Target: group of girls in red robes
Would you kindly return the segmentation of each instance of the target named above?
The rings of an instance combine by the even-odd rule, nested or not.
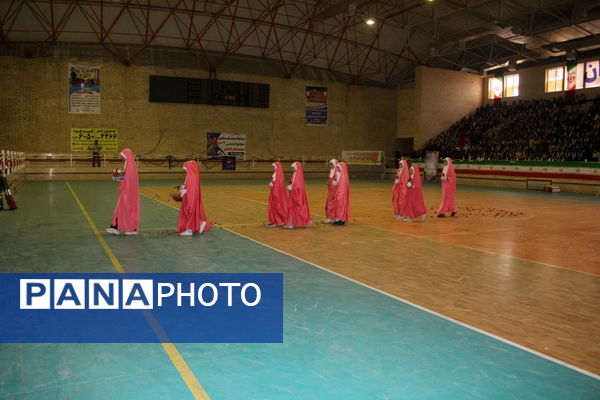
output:
[[[308,227],[312,224],[304,179],[302,163],[296,162],[292,164],[293,174],[287,189],[282,167],[278,161],[273,164],[274,171],[269,184],[270,190],[267,214],[268,220],[267,226],[283,225],[283,228]],[[121,154],[125,161],[123,173],[119,175],[119,197],[108,233],[119,235],[122,230],[127,235],[137,235],[139,230],[140,209],[138,173],[134,153],[129,149],[124,149]],[[214,224],[208,220],[204,211],[201,193],[201,183],[199,165],[194,161],[186,161],[183,166],[186,176],[184,185],[180,186],[181,204],[177,227],[177,233],[182,236],[189,236],[207,231]],[[392,201],[396,218],[409,222],[415,220],[424,221],[427,213],[424,202],[419,167],[410,165],[408,161],[401,160],[393,187]],[[325,207],[326,223],[343,226],[350,218],[350,198],[348,169],[346,163],[333,159],[329,162],[330,166],[327,198]],[[438,211],[438,217],[442,218],[448,212],[455,217],[457,210],[454,200],[456,188],[456,176],[451,158],[445,158],[445,165],[442,171],[442,201]]]
[[[423,199],[422,186],[419,167],[415,165],[411,166],[407,160],[401,160],[397,172],[392,191],[392,200],[395,218],[408,222],[417,221],[424,221],[427,213]],[[445,213],[451,212],[451,216],[456,216],[457,210],[454,200],[454,196],[456,189],[456,176],[451,158],[444,158],[445,165],[442,171],[441,179],[442,183],[442,201],[437,213],[439,218],[445,217]]]
[[[272,227],[280,225],[288,229],[296,227],[307,227],[311,225],[312,221],[309,208],[304,180],[302,164],[298,162],[292,163],[293,175],[286,191],[282,167],[279,162],[273,163],[274,172],[269,183],[270,191],[267,215],[268,221],[266,225]],[[350,202],[348,169],[345,163],[334,160],[329,161],[331,168],[328,181],[328,192],[325,209],[326,215],[325,222],[335,225],[344,225],[350,218]]]
[[[140,207],[138,173],[134,153],[129,149],[125,149],[120,154],[125,160],[124,170],[119,179],[119,198],[113,216],[111,227],[107,229],[108,233],[118,235],[122,229],[126,235],[134,235],[138,234],[140,223]],[[211,228],[212,224],[206,217],[203,206],[201,192],[200,173],[198,164],[194,161],[186,161],[183,166],[186,173],[185,183],[179,189],[181,196],[181,204],[177,227],[177,233],[182,236],[190,236],[196,233],[202,233]]]

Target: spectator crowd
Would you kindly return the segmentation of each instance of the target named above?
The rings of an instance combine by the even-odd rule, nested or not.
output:
[[[458,121],[447,130],[430,140],[417,156],[423,156],[426,150],[438,150],[440,154],[457,159],[484,160],[570,161],[600,161],[600,97],[596,97],[593,101],[586,101],[585,96],[581,95],[572,101],[561,98],[549,100],[523,100],[510,103],[503,102],[480,107],[474,112]]]

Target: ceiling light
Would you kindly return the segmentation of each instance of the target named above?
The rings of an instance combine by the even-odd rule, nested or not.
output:
[[[375,24],[375,20],[371,18],[370,18],[365,21],[367,25],[371,25]]]

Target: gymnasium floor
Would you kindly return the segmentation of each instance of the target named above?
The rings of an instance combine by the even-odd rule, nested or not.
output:
[[[600,202],[598,197],[464,187],[458,189],[459,218],[429,219],[424,223],[405,223],[391,218],[391,183],[376,181],[351,182],[353,222],[343,228],[315,223],[314,228],[290,230],[263,227],[268,191],[264,181],[205,181],[202,189],[207,216],[221,226],[198,237],[176,237],[177,204],[168,196],[176,182],[142,181],[142,234],[137,237],[112,237],[101,232],[109,223],[118,193],[113,182],[27,183],[18,194],[19,211],[0,213],[0,272],[224,272],[284,272],[284,344],[0,344],[0,399],[261,399],[600,399]],[[307,184],[312,214],[320,221],[327,187],[319,180]],[[425,187],[426,205],[435,205],[441,193],[437,186]]]

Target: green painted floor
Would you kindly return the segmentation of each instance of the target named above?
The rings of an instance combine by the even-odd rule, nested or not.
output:
[[[558,399],[600,399],[600,381],[530,353],[448,321],[222,229],[214,229],[199,237],[181,238],[168,232],[176,226],[177,211],[142,197],[143,235],[136,237],[104,236],[114,254],[128,272],[283,272],[285,281],[284,344],[178,344],[177,348],[212,399],[303,399]],[[121,399],[126,400],[189,399],[193,397],[160,345],[147,344],[0,344],[0,399]],[[0,272],[115,272],[112,265],[64,182],[27,183],[18,195],[19,211],[0,213]],[[72,182],[72,186],[98,228],[108,227],[117,195],[115,185],[110,182]]]

